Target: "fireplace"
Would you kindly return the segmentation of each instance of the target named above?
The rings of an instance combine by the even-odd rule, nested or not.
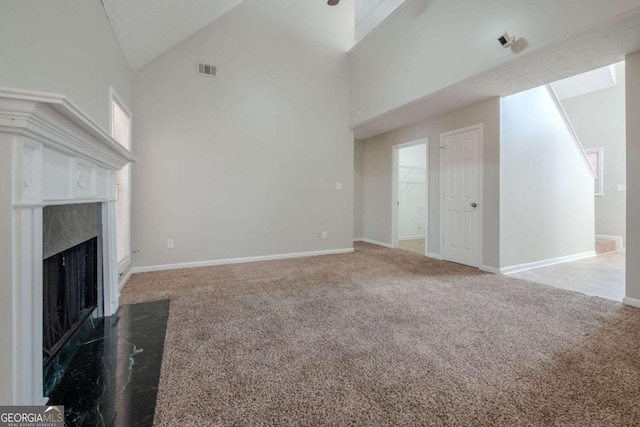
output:
[[[44,395],[48,395],[55,387],[64,374],[70,361],[79,349],[78,345],[93,330],[94,322],[102,313],[102,254],[99,250],[101,209],[99,204],[80,204],[45,207],[43,213],[43,249],[44,255],[43,266],[42,307],[42,331],[43,389]]]
[[[119,279],[116,252],[115,211],[116,195],[115,172],[136,159],[130,152],[121,146],[94,121],[64,96],[13,89],[0,88],[0,258],[6,261],[0,264],[0,332],[6,345],[0,348],[0,405],[38,405],[46,403],[49,390],[64,370],[65,361],[79,348],[74,343],[98,318],[115,314],[119,305]]]
[[[93,314],[97,307],[97,237],[69,249],[46,259],[43,263],[43,362],[45,366],[67,342],[83,321]]]

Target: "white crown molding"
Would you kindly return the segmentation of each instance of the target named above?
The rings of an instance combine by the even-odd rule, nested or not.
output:
[[[215,266],[246,263],[288,259],[308,257],[328,255],[345,254],[354,252],[354,248],[341,249],[292,253],[273,255],[250,257],[246,257],[203,261],[171,264],[137,267],[131,269],[131,274],[161,271],[193,268]]]

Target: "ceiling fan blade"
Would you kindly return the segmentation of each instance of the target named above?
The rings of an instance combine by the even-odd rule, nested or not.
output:
[[[334,6],[338,4],[340,0],[328,0],[327,4],[331,6]]]

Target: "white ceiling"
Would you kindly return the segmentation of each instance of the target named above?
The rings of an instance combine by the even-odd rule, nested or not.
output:
[[[102,0],[115,34],[132,69],[137,70],[161,54],[219,18],[245,0]]]
[[[163,53],[206,26],[212,23],[245,0],[101,0],[116,36],[131,67],[134,71],[139,69]],[[358,40],[378,25],[406,0],[355,0],[355,24],[360,27]]]

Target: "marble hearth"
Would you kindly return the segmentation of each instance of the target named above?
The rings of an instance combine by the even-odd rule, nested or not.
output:
[[[0,404],[21,405],[37,405],[46,403],[48,399],[43,392],[43,262],[45,246],[43,239],[43,210],[48,206],[98,204],[100,223],[101,241],[98,247],[102,261],[102,291],[99,297],[101,313],[108,317],[117,311],[119,294],[115,233],[115,172],[136,158],[121,146],[98,125],[64,96],[11,89],[0,89],[0,260],[0,333],[4,344],[0,349]]]

